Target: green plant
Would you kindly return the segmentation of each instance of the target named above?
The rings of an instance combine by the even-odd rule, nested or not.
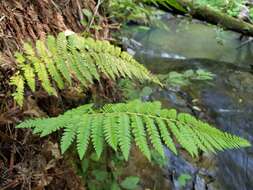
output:
[[[194,4],[195,3],[202,6],[208,6],[220,11],[226,13],[231,16],[236,17],[237,17],[242,9],[245,5],[246,1],[244,0],[228,0],[230,1],[222,0],[195,0]]]
[[[190,84],[194,81],[208,81],[213,80],[213,79],[215,75],[210,72],[206,71],[202,69],[199,69],[195,71],[193,70],[187,70],[181,73],[173,71],[166,75],[161,75],[160,78],[166,85],[173,86],[185,86]]]
[[[94,13],[89,9],[82,9],[83,19],[82,17],[81,23],[85,28],[85,29],[82,33],[83,36],[91,36],[92,32],[92,30],[95,31],[100,32],[98,31],[102,30],[102,26],[99,25],[100,21],[100,17],[101,16],[97,15],[97,10],[101,4],[100,2],[98,5],[97,3],[97,8]]]
[[[251,20],[253,20],[253,8],[252,6],[249,10],[249,15]]]
[[[136,189],[137,187],[137,185],[140,180],[140,178],[136,176],[130,176],[128,177],[121,182],[121,186],[125,189],[130,190]]]
[[[185,187],[185,186],[190,179],[192,179],[192,175],[191,177],[190,175],[186,173],[182,173],[178,178],[179,179],[177,179],[180,186],[181,187]]]
[[[99,109],[94,109],[92,104],[85,105],[68,111],[58,117],[30,120],[25,121],[17,126],[17,128],[32,128],[34,133],[38,134],[42,137],[50,134],[62,128],[64,130],[61,140],[61,149],[62,153],[66,152],[75,139],[78,154],[81,160],[83,158],[88,147],[90,140],[99,159],[101,155],[105,142],[116,151],[120,149],[125,159],[128,160],[132,138],[140,150],[150,161],[151,157],[149,141],[155,150],[163,157],[165,157],[162,142],[172,151],[177,155],[177,151],[172,136],[173,135],[179,144],[188,152],[193,156],[197,156],[200,150],[206,152],[210,151],[213,152],[220,150],[250,146],[249,142],[241,138],[218,130],[186,113],[177,114],[176,110],[162,109],[159,102],[143,102],[136,100],[128,103],[108,104]]]
[[[98,159],[96,153],[89,152],[86,156],[86,158],[82,159],[77,167],[78,174],[83,178],[85,182],[87,182],[88,189],[93,190],[108,190],[108,189],[112,190],[131,189],[135,189],[138,187],[138,183],[140,179],[136,176],[129,175],[123,171],[125,171],[126,164],[122,155],[118,154],[111,154],[110,155],[111,151],[104,151],[102,156],[101,154],[101,159]]]
[[[101,76],[105,76],[112,80],[122,77],[143,81],[148,80],[159,84],[159,80],[148,71],[145,67],[141,65],[125,52],[122,52],[121,49],[112,45],[106,41],[96,41],[90,38],[86,38],[73,34],[67,37],[62,32],[56,38],[52,36],[48,36],[46,41],[37,40],[35,48],[26,42],[24,45],[24,53],[17,53],[15,54],[18,65],[18,71],[11,79],[11,84],[16,86],[16,92],[13,94],[14,98],[21,107],[23,105],[25,85],[26,83],[32,92],[36,91],[36,86],[38,79],[40,82],[42,87],[48,94],[57,96],[57,89],[61,89],[73,85],[74,81],[78,81],[84,90],[94,83],[94,80],[100,81]]]
[[[153,11],[154,10],[150,7],[145,7],[143,3],[132,0],[111,0],[113,1],[109,1],[109,7],[110,7],[108,11],[110,14],[111,18],[115,18],[119,21],[123,21],[126,22],[134,20],[138,20],[140,19],[146,21],[147,21],[148,15],[152,15],[151,14]]]
[[[132,100],[139,99],[147,97],[151,95],[153,91],[152,88],[148,86],[144,86],[143,84],[134,83],[130,80],[128,79],[123,79],[119,81],[118,85],[123,94],[124,98],[127,100]]]
[[[110,14],[111,18],[116,19],[122,22],[135,21],[141,20],[141,21],[145,23],[150,23],[151,21],[151,25],[156,25],[157,23],[153,22],[153,16],[158,11],[151,6],[150,5],[157,7],[160,5],[166,7],[171,6],[183,12],[187,12],[186,11],[176,0],[141,0],[143,1],[137,0],[111,0],[109,3],[109,7],[110,7],[108,11]],[[156,21],[157,22],[157,18]]]

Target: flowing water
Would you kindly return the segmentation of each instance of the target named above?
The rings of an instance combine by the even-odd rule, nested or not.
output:
[[[245,137],[253,144],[253,76],[252,72],[253,52],[250,43],[242,46],[243,42],[239,39],[240,35],[236,33],[222,31],[216,27],[195,21],[190,21],[184,18],[176,18],[172,16],[166,16],[163,22],[168,26],[169,30],[154,28],[145,28],[138,26],[130,26],[127,31],[131,31],[124,40],[129,52],[135,55],[137,59],[155,73],[167,73],[173,70],[180,71],[188,69],[204,69],[213,73],[216,75],[212,84],[205,84],[197,82],[190,86],[176,91],[169,88],[165,90],[157,90],[151,95],[151,99],[161,100],[164,105],[171,106],[183,111],[188,111],[202,118],[206,119],[222,130]],[[253,147],[244,149],[225,151],[214,157],[215,163],[210,167],[206,167],[200,160],[198,164],[186,160],[184,157],[177,157],[168,152],[170,160],[169,170],[174,172],[173,176],[177,177],[182,173],[187,173],[193,176],[189,184],[182,189],[211,190],[253,190]],[[175,180],[173,189],[180,189],[178,184]],[[212,156],[208,155],[209,160],[212,160]],[[206,176],[212,176],[208,180]]]

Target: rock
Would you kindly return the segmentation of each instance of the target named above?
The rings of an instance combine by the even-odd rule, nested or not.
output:
[[[207,190],[219,190],[217,189],[219,188],[215,187],[215,183],[211,183],[207,184]]]
[[[205,185],[205,180],[198,175],[196,177],[194,186],[195,190],[206,190]]]

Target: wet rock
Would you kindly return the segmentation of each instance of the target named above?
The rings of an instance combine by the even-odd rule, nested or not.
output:
[[[197,175],[195,180],[194,189],[197,190],[205,190],[206,189],[205,186],[205,180],[198,175]]]
[[[217,187],[216,188],[214,183],[210,183],[208,184],[207,185],[207,190],[218,190]]]
[[[253,75],[251,73],[247,72],[241,72],[237,71],[228,76],[227,84],[234,88],[235,88],[240,91],[244,92],[253,93]]]

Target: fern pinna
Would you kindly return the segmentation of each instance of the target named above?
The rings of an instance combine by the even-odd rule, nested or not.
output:
[[[251,146],[247,140],[241,138],[221,131],[203,122],[196,119],[191,115],[184,113],[178,113],[173,109],[162,109],[160,102],[143,102],[136,100],[128,103],[108,104],[100,109],[94,109],[92,104],[85,105],[68,111],[58,117],[30,120],[25,121],[17,126],[17,128],[32,128],[34,133],[38,134],[42,137],[50,134],[60,129],[64,130],[61,140],[61,149],[63,154],[75,140],[77,149],[80,159],[83,158],[87,149],[91,143],[98,157],[101,156],[105,142],[116,151],[120,150],[127,161],[133,140],[140,150],[149,160],[151,159],[150,144],[160,155],[164,157],[164,152],[163,143],[172,151],[177,155],[177,150],[175,144],[175,140],[187,151],[193,156],[198,155],[199,151],[209,152],[215,152],[220,150]]]
[[[11,84],[16,86],[16,92],[13,94],[14,98],[21,107],[23,103],[25,86],[26,85],[34,92],[36,89],[36,79],[38,79],[44,90],[50,95],[57,95],[57,89],[62,89],[67,85],[71,85],[73,81],[77,81],[85,88],[89,87],[96,80],[100,81],[100,76],[103,75],[110,79],[115,80],[120,77],[124,77],[141,81],[147,81],[159,83],[159,80],[154,76],[143,66],[133,59],[130,55],[106,41],[96,41],[91,38],[86,38],[73,34],[67,37],[66,37],[64,33],[60,33],[56,38],[49,35],[45,41],[37,40],[35,47],[34,47],[27,43],[24,44],[24,53],[16,53],[15,56],[19,67],[18,71],[11,79]]]

